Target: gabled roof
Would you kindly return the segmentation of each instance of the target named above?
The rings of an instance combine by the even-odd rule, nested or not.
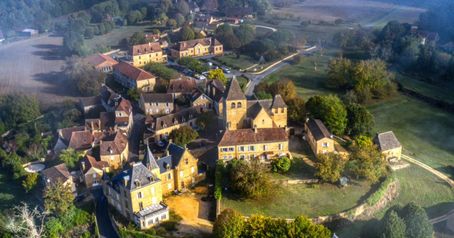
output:
[[[225,91],[225,86],[221,81],[217,79],[213,79],[213,80],[208,81],[208,83],[206,84],[211,85],[217,89],[223,92]]]
[[[90,131],[86,130],[85,129],[85,125],[80,127],[64,128],[59,130],[60,137],[68,148],[72,148],[75,150],[86,150],[91,148],[94,140],[94,138]]]
[[[159,42],[151,42],[149,43],[137,45],[132,46],[130,54],[133,56],[152,53],[159,52],[163,51],[162,50]],[[159,40],[159,35],[158,38]]]
[[[73,134],[73,132],[80,131],[84,131],[85,129],[85,127],[83,126],[74,126],[76,127],[63,128],[58,130],[59,137],[63,142],[66,146],[68,146],[70,141]]]
[[[172,114],[165,115],[155,118],[152,122],[152,129],[156,131],[175,125],[177,125],[195,118],[199,116],[200,115],[203,108],[203,106],[197,106],[193,107],[187,108]]]
[[[175,169],[180,163],[182,159],[183,155],[187,149],[172,143],[170,143],[167,148],[166,152],[168,152],[168,155],[164,157],[160,158],[157,159],[156,162],[160,170],[160,173],[164,173],[170,169]]]
[[[148,72],[139,68],[133,66],[125,62],[121,62],[114,66],[114,71],[115,71],[134,81],[146,80],[156,78],[155,76]]]
[[[83,169],[83,173],[85,173],[91,169],[92,167],[98,169],[98,170],[102,170],[109,167],[108,163],[105,161],[97,161],[93,156],[87,155],[86,155],[83,160],[85,167],[85,169]]]
[[[95,54],[93,55],[88,56],[83,60],[89,64],[94,66],[95,67],[96,67],[103,64],[111,65],[112,66],[118,64],[118,62],[109,56],[108,55],[100,54]]]
[[[281,142],[288,141],[288,136],[286,130],[283,128],[261,128],[257,129],[240,129],[232,131],[229,130],[225,131],[218,146],[224,146],[245,145],[262,143]]]
[[[385,151],[393,149],[399,148],[402,146],[401,145],[394,133],[391,131],[386,132],[377,134],[376,138],[374,138],[375,142],[379,147],[381,151]]]
[[[272,103],[271,108],[286,108],[287,106],[280,94],[276,94],[273,99]]]
[[[172,94],[168,93],[142,93],[141,96],[143,99],[145,103],[173,103],[173,98]]]
[[[100,155],[118,155],[122,153],[126,148],[128,145],[128,140],[126,136],[120,131],[118,131],[112,134],[108,134],[103,137],[100,144]]]
[[[230,84],[225,94],[225,99],[228,100],[246,100],[246,98],[236,78],[233,78],[230,82]]]
[[[195,47],[198,44],[200,44],[204,46],[209,46],[214,45],[212,46],[222,45],[217,39],[208,37],[207,38],[195,39],[194,40],[182,41],[175,45],[174,48],[175,50],[182,51]]]
[[[62,164],[57,165],[44,170],[41,172],[45,179],[46,179],[46,183],[54,183],[58,181],[62,182],[66,182],[67,180],[71,179],[71,175],[67,168],[66,164],[62,163]]]
[[[314,137],[316,140],[320,140],[324,138],[331,138],[331,134],[321,120],[317,119],[312,119],[312,118],[307,122],[307,126],[311,133]]]
[[[148,144],[147,143],[145,158],[145,162],[148,169],[151,170],[159,168],[158,164],[157,164],[156,160],[151,151]]]
[[[174,79],[170,80],[169,87],[168,85],[167,93],[190,93],[194,91],[197,87],[196,81],[194,79],[186,78],[183,78],[179,79]]]
[[[153,174],[141,163],[136,163],[131,166],[133,167],[123,171],[117,175],[112,179],[112,183],[115,188],[119,186],[123,187],[129,191],[161,181]]]

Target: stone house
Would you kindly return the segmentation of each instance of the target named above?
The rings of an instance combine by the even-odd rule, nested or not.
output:
[[[149,43],[137,45],[132,46],[130,50],[130,54],[132,61],[132,65],[136,67],[141,67],[149,63],[163,63],[167,62],[167,56],[163,51],[159,42],[151,42]]]
[[[191,57],[214,56],[223,55],[223,45],[215,38],[208,37],[206,38],[198,39],[186,41],[182,41],[176,44],[170,49],[171,57],[175,59],[179,59],[185,57]]]
[[[156,84],[156,77],[150,73],[146,71],[129,64],[125,62],[121,62],[114,66],[114,70],[113,72],[115,80],[123,86],[129,89],[136,89],[145,92],[149,92],[153,91],[154,87]]]
[[[93,157],[90,155],[86,155],[82,161],[80,163],[80,168],[82,176],[82,180],[87,188],[90,188],[102,185],[102,177],[104,173],[105,172],[109,172],[109,165],[107,162],[103,161],[98,161]]]
[[[168,93],[141,93],[139,101],[139,105],[141,108],[145,113],[145,115],[163,115],[172,113],[175,110],[173,97],[172,94]]]
[[[401,144],[395,135],[392,131],[382,133],[378,133],[374,139],[374,142],[378,147],[384,159],[388,161],[396,160],[400,160],[401,159],[402,151],[402,146]]]

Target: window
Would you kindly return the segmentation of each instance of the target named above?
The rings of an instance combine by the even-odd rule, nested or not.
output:
[[[163,220],[167,219],[167,214],[163,214],[162,216],[161,214],[161,220]]]
[[[137,196],[140,200],[142,197],[142,193],[140,192],[138,192]]]
[[[326,148],[330,145],[328,144],[330,143],[326,142],[324,143],[323,143],[322,147]]]
[[[143,210],[143,203],[141,202],[139,202],[139,210]]]
[[[167,178],[169,181],[172,177],[171,173],[170,172],[167,176]]]
[[[185,159],[185,164],[188,165],[189,164],[189,160],[187,159]]]
[[[285,112],[285,108],[282,108],[281,111],[281,113],[284,113]]]
[[[234,147],[230,147],[228,148],[229,152],[233,152],[234,151]]]
[[[249,146],[249,151],[254,151],[255,149],[255,147],[253,146]]]
[[[269,150],[268,149],[267,145],[263,145],[263,150],[265,151]]]
[[[195,170],[195,168],[193,167],[191,167],[191,173],[194,174]]]
[[[223,152],[227,152],[228,150],[228,148],[224,147],[225,148],[221,148],[222,153]]]
[[[240,102],[237,103],[237,108],[241,108],[242,107],[242,103]]]
[[[236,105],[233,101],[231,104],[231,108],[236,108]]]
[[[239,158],[243,160],[244,158],[245,160],[245,156],[242,154],[242,156],[241,154]]]
[[[277,145],[279,146],[279,150],[282,150],[283,149],[283,145],[281,144]]]
[[[240,146],[239,149],[239,151],[245,151],[245,147],[244,146]]]
[[[265,120],[263,118],[262,120],[262,124],[265,124]]]
[[[182,171],[180,171],[180,177],[184,178],[182,177],[184,177],[184,172]]]

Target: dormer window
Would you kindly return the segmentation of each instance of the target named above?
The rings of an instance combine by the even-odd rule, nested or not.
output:
[[[241,108],[242,107],[242,103],[240,102],[237,103],[237,108]]]
[[[232,101],[231,106],[232,110],[234,108],[236,108],[236,104],[233,102]]]

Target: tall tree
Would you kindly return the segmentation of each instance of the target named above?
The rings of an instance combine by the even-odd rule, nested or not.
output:
[[[69,148],[64,150],[60,153],[59,158],[60,160],[65,163],[68,168],[73,169],[75,168],[78,162],[81,158],[82,157],[81,153],[77,152],[73,149],[71,148]]]
[[[348,124],[347,129],[349,134],[354,136],[363,135],[370,135],[373,127],[374,125],[374,118],[372,114],[368,111],[366,107],[358,104],[350,104],[347,106],[347,110]]]
[[[105,78],[105,74],[97,70],[92,66],[87,63],[82,59],[78,57],[73,56],[67,60],[66,65],[64,71],[67,76],[76,87],[80,94],[84,96],[93,96],[98,94],[101,88]]]
[[[347,87],[351,87],[352,81],[352,63],[349,59],[339,58],[340,59],[335,59],[331,60],[328,66],[329,67],[328,74],[328,78],[326,84],[328,87],[336,89],[342,89]]]
[[[195,130],[188,126],[183,126],[173,131],[172,131],[169,136],[175,144],[182,146],[184,146],[186,145],[197,138],[200,135]]]
[[[267,170],[261,162],[257,159],[253,159],[247,163],[245,160],[235,160],[229,165],[231,166],[230,173],[230,178],[232,182],[232,189],[244,197],[257,199],[265,196],[269,193],[271,184],[270,178],[266,172]]]
[[[427,215],[424,209],[417,205],[413,201],[405,206],[402,210],[402,216],[405,221],[406,227],[406,237],[417,238],[428,238],[433,237],[433,227],[429,220]]]
[[[405,221],[401,218],[398,215],[396,211],[392,211],[388,213],[387,213],[385,217],[384,216],[382,238],[406,238],[406,228]]]
[[[386,161],[382,158],[377,146],[373,144],[372,140],[368,137],[363,136],[359,136],[353,143],[352,148],[351,158],[349,162],[348,167],[352,174],[359,178],[364,178],[372,182],[377,182],[380,178],[386,174]]]
[[[322,120],[327,127],[333,134],[342,135],[344,134],[347,124],[347,111],[342,101],[335,95],[327,95],[325,96],[315,96],[309,99],[306,104],[306,108],[312,117]]]
[[[317,170],[317,174],[316,175],[321,178],[321,180],[325,182],[334,183],[338,182],[341,177],[343,171],[345,167],[346,161],[346,160],[342,158],[339,154],[332,153],[329,153],[325,154],[321,154],[317,156],[317,161],[315,165],[315,166]]]
[[[244,219],[241,214],[231,209],[225,209],[217,218],[215,223],[213,227],[213,234],[215,238],[235,238],[240,237],[241,234],[244,226]]]
[[[58,215],[61,215],[68,211],[72,205],[74,198],[74,196],[69,185],[65,185],[62,181],[57,181],[48,185],[47,185],[44,191],[44,204],[46,211],[54,213]]]
[[[208,72],[208,74],[207,78],[210,79],[215,79],[219,80],[225,85],[226,85],[228,80],[224,73],[222,69],[213,69]]]
[[[195,39],[195,34],[192,28],[188,26],[183,26],[181,30],[180,31],[180,37],[179,37],[181,41],[184,41],[191,40]]]
[[[0,117],[7,127],[13,127],[17,125],[31,121],[37,118],[40,114],[40,108],[39,103],[35,97],[28,96],[23,94],[10,94],[0,98]]]

